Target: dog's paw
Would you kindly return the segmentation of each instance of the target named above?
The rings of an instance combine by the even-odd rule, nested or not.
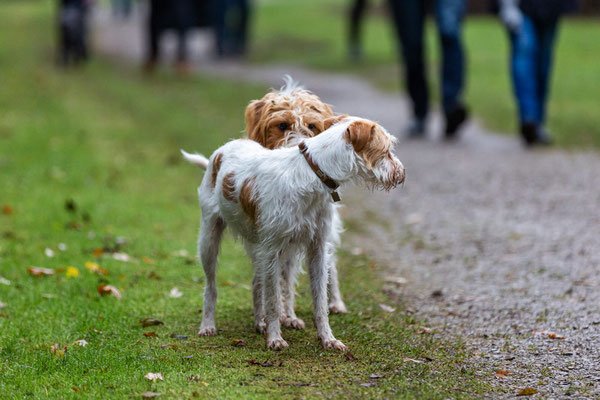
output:
[[[267,349],[276,351],[280,351],[281,350],[289,347],[288,343],[282,338],[278,338],[271,340],[267,340],[267,344],[266,345]]]
[[[263,321],[259,322],[254,324],[256,332],[264,335],[266,332],[266,323]]]
[[[305,324],[304,321],[296,317],[292,318],[293,317],[286,317],[281,320],[282,325],[287,328],[296,329],[300,330],[305,328]]]
[[[338,340],[334,338],[330,339],[322,340],[322,346],[326,349],[332,349],[338,351],[346,351],[347,349],[345,345],[339,340]]]
[[[198,332],[198,336],[213,336],[217,334],[217,331],[215,327],[200,327],[199,331]]]
[[[329,309],[330,313],[338,314],[339,313],[346,313],[348,312],[346,307],[343,301],[340,301],[342,300],[332,303],[329,304]]]

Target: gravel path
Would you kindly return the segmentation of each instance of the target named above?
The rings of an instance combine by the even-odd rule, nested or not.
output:
[[[407,182],[403,189],[384,194],[349,189],[344,194],[344,216],[353,233],[346,236],[344,247],[353,252],[365,252],[389,268],[390,276],[404,278],[384,288],[403,301],[408,309],[427,321],[432,335],[463,340],[472,353],[478,374],[501,390],[494,398],[513,398],[522,388],[531,387],[539,391],[533,398],[600,398],[600,155],[591,152],[525,151],[515,137],[493,135],[471,122],[459,143],[443,144],[432,134],[429,141],[399,143],[396,152],[407,168]],[[194,64],[202,73],[277,87],[281,85],[281,77],[288,73],[333,105],[336,111],[378,120],[392,132],[399,132],[406,121],[407,101],[398,95],[381,92],[355,77],[314,72],[292,66],[262,66],[215,63],[205,56],[207,38],[201,34],[194,37],[193,45],[200,55]],[[101,11],[94,19],[96,49],[106,54],[135,62],[141,59],[141,27],[134,23],[114,23]],[[439,118],[436,114],[431,121],[431,132],[439,131]],[[512,371],[504,377],[494,377],[498,369]]]

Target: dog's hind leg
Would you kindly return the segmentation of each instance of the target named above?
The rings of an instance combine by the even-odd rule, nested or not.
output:
[[[198,244],[199,255],[202,263],[206,278],[206,284],[204,293],[203,316],[198,335],[203,336],[211,336],[217,333],[215,325],[215,311],[217,295],[216,278],[216,270],[217,258],[222,235],[226,225],[220,216],[216,214],[206,215],[203,212]]]

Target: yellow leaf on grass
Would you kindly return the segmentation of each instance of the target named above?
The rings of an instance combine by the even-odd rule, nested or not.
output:
[[[66,269],[65,277],[68,278],[74,278],[79,276],[79,271],[77,268],[70,266],[69,265]]]
[[[86,262],[85,264],[85,268],[89,270],[90,272],[99,274],[100,275],[104,275],[104,276],[108,275],[108,270],[105,269],[99,266],[96,262]]]
[[[121,294],[118,289],[111,285],[99,285],[97,288],[98,293],[103,296],[106,295],[111,295],[117,298],[117,299],[121,299]]]
[[[514,371],[502,370],[503,369],[498,369],[495,375],[496,378],[501,379],[506,379],[508,374],[512,373]]]
[[[156,264],[156,261],[154,259],[147,257],[143,256],[142,259],[143,262],[147,264],[152,264],[150,265]]]
[[[517,393],[517,396],[527,396],[532,395],[538,393],[538,389],[537,391],[536,389],[529,387],[522,389]]]

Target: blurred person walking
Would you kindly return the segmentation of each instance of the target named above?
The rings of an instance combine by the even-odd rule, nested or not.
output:
[[[397,35],[401,44],[403,58],[405,69],[405,81],[413,107],[413,118],[406,132],[407,136],[411,138],[424,138],[426,131],[426,120],[429,110],[429,99],[428,86],[426,74],[425,47],[423,40],[427,0],[389,0],[390,7]],[[444,131],[446,140],[456,138],[459,129],[468,118],[468,110],[461,99],[464,85],[465,67],[462,39],[462,22],[466,9],[466,0],[435,0],[434,4],[435,12],[435,19],[438,30],[442,52],[441,83],[441,96],[445,120],[445,126]]]
[[[355,62],[362,60],[363,54],[361,43],[361,39],[362,21],[364,18],[367,6],[367,0],[352,0],[351,8],[350,9],[348,46],[348,56],[350,61]]]
[[[87,12],[92,0],[60,0],[58,14],[58,60],[62,66],[75,65],[87,60],[88,56],[87,31]]]
[[[518,105],[520,125],[520,132],[526,145],[548,145],[553,142],[545,126],[546,110],[553,59],[553,53],[559,20],[566,13],[573,11],[577,8],[577,0],[498,0],[500,18],[508,30],[512,49],[511,56],[511,70],[514,94]]]
[[[150,0],[150,6],[148,23],[147,28],[147,57],[143,68],[148,72],[153,72],[160,55],[160,37],[163,31],[170,29],[174,29],[177,36],[176,67],[177,71],[181,73],[186,73],[189,69],[188,59],[187,38],[188,31],[193,27],[196,22],[197,17],[196,12],[196,4],[194,0]]]
[[[216,44],[216,52],[218,57],[243,57],[246,53],[247,49],[250,9],[249,0],[216,0],[214,5],[215,9],[214,20],[214,24]]]

